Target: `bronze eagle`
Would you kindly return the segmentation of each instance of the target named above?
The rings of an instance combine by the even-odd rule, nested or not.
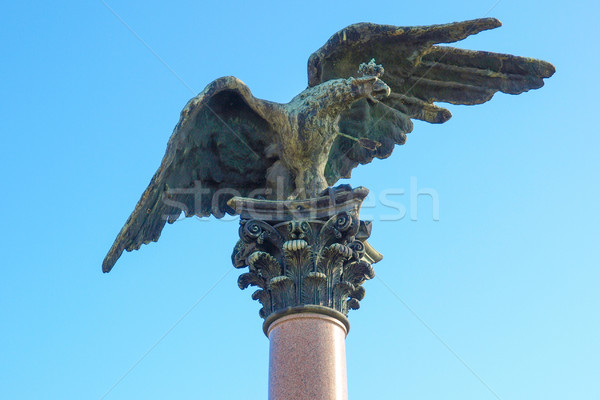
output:
[[[172,223],[182,215],[203,217],[213,215],[218,218],[233,212],[226,203],[233,195],[271,199],[309,198],[316,195],[342,178],[348,178],[355,166],[390,156],[396,144],[404,144],[413,127],[412,119],[442,124],[452,116],[448,110],[433,104],[437,102],[472,105],[488,102],[497,91],[515,95],[544,85],[543,79],[553,75],[556,68],[544,61],[510,55],[462,49],[437,45],[459,41],[471,35],[501,26],[497,19],[485,18],[448,24],[416,27],[403,27],[365,23],[350,25],[335,34],[308,59],[308,88],[285,105],[255,98],[243,82],[235,77],[223,77],[212,82],[185,106],[168,144],[162,163],[114,242],[103,263],[103,272],[109,272],[124,250],[131,251],[158,239],[166,222]]]

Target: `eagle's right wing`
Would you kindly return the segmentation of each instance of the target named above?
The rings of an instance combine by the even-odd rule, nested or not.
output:
[[[265,157],[265,148],[273,142],[274,134],[272,126],[268,121],[268,114],[276,104],[254,98],[245,84],[237,78],[225,77],[214,81],[200,94],[187,103],[169,141],[166,153],[159,168],[114,242],[103,263],[103,272],[109,272],[124,250],[137,250],[143,244],[158,240],[166,222],[173,223],[183,211],[187,217],[214,215],[219,218],[230,211],[225,203],[233,196],[249,196],[254,191],[266,187],[266,171],[277,160]]]

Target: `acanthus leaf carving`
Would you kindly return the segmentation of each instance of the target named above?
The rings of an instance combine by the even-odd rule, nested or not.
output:
[[[344,187],[340,189],[332,189],[334,203],[326,213],[318,210],[312,214],[310,207],[303,206],[304,215],[288,217],[278,214],[278,218],[265,218],[265,210],[272,203],[273,210],[296,209],[287,202],[260,202],[262,220],[242,215],[239,232],[240,238],[231,258],[237,268],[246,267],[250,270],[239,277],[238,284],[242,290],[252,285],[260,288],[253,293],[252,298],[259,301],[263,307],[259,313],[262,318],[291,307],[313,305],[326,307],[346,315],[350,309],[358,309],[366,291],[361,284],[375,276],[368,257],[365,242],[370,234],[370,223],[359,220],[359,207],[367,192]],[[243,199],[245,204],[251,204],[253,199]],[[350,196],[356,191],[360,193],[354,199]],[[321,197],[316,203],[323,202]]]

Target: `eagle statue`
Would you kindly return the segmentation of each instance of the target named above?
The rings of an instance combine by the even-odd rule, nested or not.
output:
[[[365,23],[350,25],[335,34],[308,59],[308,87],[285,105],[255,98],[245,84],[235,77],[223,77],[212,82],[185,106],[168,144],[162,163],[114,242],[103,263],[103,272],[109,272],[124,250],[131,251],[158,239],[166,222],[172,223],[182,215],[204,217],[212,215],[218,218],[234,211],[226,204],[233,196],[256,197],[274,200],[312,198],[343,178],[348,178],[355,166],[390,156],[396,144],[404,144],[413,127],[412,119],[444,124],[452,114],[435,102],[469,105],[485,103],[497,92],[516,94],[543,87],[543,79],[553,75],[555,68],[549,63],[537,59],[437,45],[459,41],[471,35],[501,26],[497,19],[486,18],[448,24],[416,27],[403,27]]]

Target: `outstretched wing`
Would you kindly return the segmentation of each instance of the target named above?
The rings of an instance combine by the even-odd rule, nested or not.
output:
[[[403,144],[412,128],[411,118],[434,123],[443,123],[451,117],[451,113],[446,109],[436,106],[434,102],[471,105],[485,103],[498,91],[511,94],[517,94],[543,86],[543,79],[551,76],[556,71],[551,64],[539,60],[489,52],[465,50],[435,44],[456,42],[476,33],[501,26],[500,20],[486,18],[469,21],[421,27],[400,27],[367,23],[354,24],[333,35],[325,45],[310,56],[308,64],[309,86],[313,86],[331,79],[355,76],[358,66],[373,58],[386,69],[383,79],[392,90],[392,94],[380,103],[373,103],[364,99],[356,102],[340,119],[340,131],[355,137],[364,137],[381,142],[376,150],[363,148],[355,142],[339,136],[333,146],[326,171],[326,176],[330,185],[342,177],[349,177],[351,170],[358,165],[370,162],[374,157],[384,158],[390,155],[395,144]]]
[[[157,241],[166,222],[172,223],[184,212],[186,216],[208,216],[212,214],[219,218],[230,211],[225,203],[234,195],[249,196],[255,189],[264,188],[267,170],[276,160],[265,156],[265,148],[273,142],[274,132],[268,118],[276,104],[254,98],[246,85],[235,77],[225,77],[214,81],[201,93],[186,105],[168,143],[166,153],[158,170],[117,237],[103,263],[103,272],[109,272],[125,249],[129,251],[139,249],[142,244]]]

